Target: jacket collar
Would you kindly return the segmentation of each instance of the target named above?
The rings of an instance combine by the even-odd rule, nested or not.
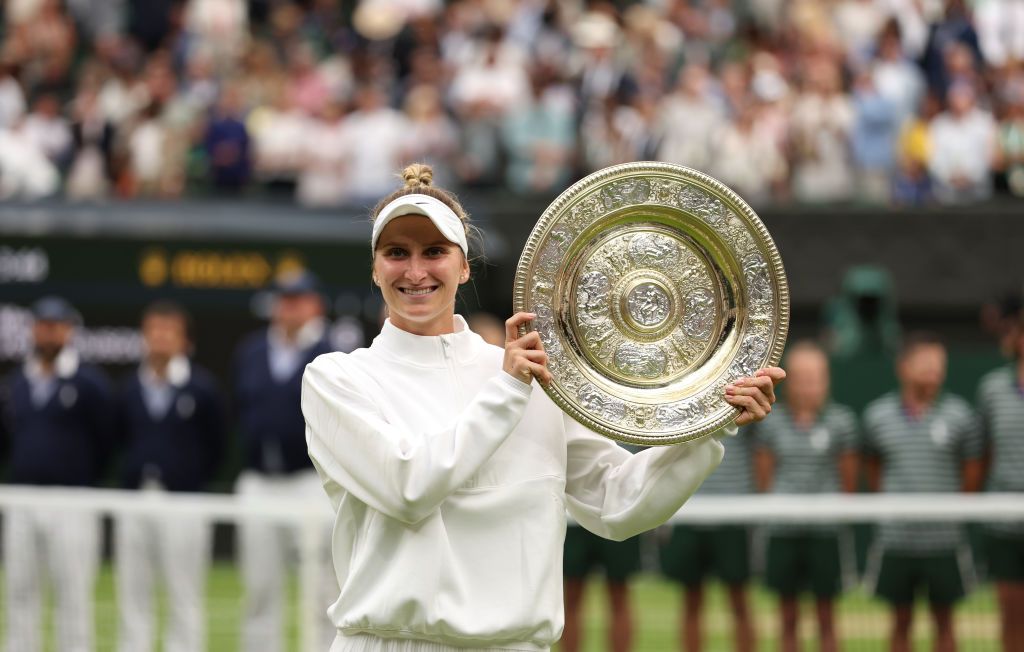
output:
[[[62,379],[70,379],[77,373],[80,362],[79,354],[76,350],[70,347],[64,347],[58,355],[54,363],[54,371],[56,376]],[[39,378],[43,376],[42,368],[39,361],[34,355],[25,360],[24,371],[27,378]]]
[[[299,350],[305,350],[311,348],[323,338],[326,330],[326,320],[321,317],[317,317],[304,324],[297,333],[294,342],[289,342],[280,328],[272,325],[268,330],[268,338],[271,346],[293,347]]]
[[[423,336],[412,334],[393,325],[390,319],[385,320],[381,332],[373,341],[371,348],[402,362],[420,366],[435,367],[444,367],[451,361],[462,364],[473,360],[477,355],[482,339],[470,330],[462,316],[455,314],[454,319],[454,333],[436,336]]]
[[[168,363],[166,374],[166,382],[177,389],[181,389],[189,382],[191,375],[191,367],[189,359],[183,355],[174,356]],[[144,384],[158,384],[161,382],[157,377],[152,367],[143,362],[139,369],[139,373],[140,381]]]

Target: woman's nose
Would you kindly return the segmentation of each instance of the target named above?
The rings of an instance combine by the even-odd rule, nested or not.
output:
[[[414,256],[409,259],[409,264],[404,275],[411,281],[416,282],[423,280],[426,276],[426,270],[422,260],[418,256]]]

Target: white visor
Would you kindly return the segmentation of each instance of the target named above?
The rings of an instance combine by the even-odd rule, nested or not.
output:
[[[401,196],[386,205],[378,214],[373,224],[371,243],[371,250],[375,251],[379,237],[386,225],[395,218],[408,215],[422,215],[428,217],[446,239],[460,246],[464,254],[468,259],[468,246],[465,228],[462,221],[449,207],[439,200],[428,195],[415,193]]]

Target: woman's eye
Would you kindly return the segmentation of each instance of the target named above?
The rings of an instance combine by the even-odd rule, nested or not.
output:
[[[432,256],[439,256],[447,254],[447,249],[443,247],[432,247],[427,250],[427,255]]]
[[[391,248],[385,251],[385,255],[388,257],[400,257],[406,255],[405,250],[400,248]]]

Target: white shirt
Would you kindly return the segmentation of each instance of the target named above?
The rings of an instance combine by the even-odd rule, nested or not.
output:
[[[569,419],[545,394],[501,371],[503,350],[485,343],[456,315],[456,333],[432,337],[415,336],[387,323],[370,348],[322,355],[305,368],[302,402],[309,452],[337,515],[331,547],[341,595],[327,612],[342,636],[358,637],[360,650],[387,650],[389,638],[431,642],[439,650],[455,647],[547,650],[562,633],[562,554],[567,510],[579,523],[603,537],[621,540],[661,524],[677,510],[721,460],[724,448],[713,436],[691,444],[653,448],[634,455]]]

